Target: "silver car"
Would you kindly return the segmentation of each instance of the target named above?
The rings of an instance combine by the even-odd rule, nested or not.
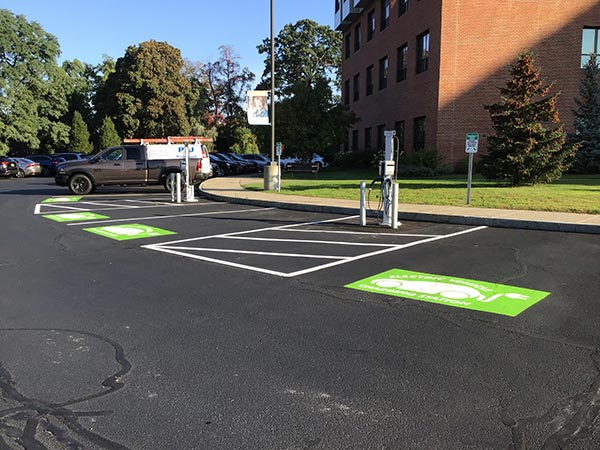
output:
[[[16,160],[18,167],[18,172],[16,175],[17,178],[22,178],[36,175],[40,175],[42,171],[41,167],[39,163],[26,158],[15,157],[11,159]]]

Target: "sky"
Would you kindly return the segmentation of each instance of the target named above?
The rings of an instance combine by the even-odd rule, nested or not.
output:
[[[256,74],[256,82],[260,79],[264,66],[264,55],[259,55],[256,46],[270,36],[270,0],[162,0],[2,0],[0,7],[25,16],[29,22],[38,22],[44,30],[57,37],[61,50],[59,61],[78,59],[83,62],[98,65],[106,54],[116,60],[124,54],[127,47],[152,39],[165,42],[181,50],[182,57],[195,62],[215,61],[219,55],[219,45],[230,45],[239,59],[240,67],[246,67]],[[275,35],[287,24],[306,18],[333,28],[334,0],[274,0]]]

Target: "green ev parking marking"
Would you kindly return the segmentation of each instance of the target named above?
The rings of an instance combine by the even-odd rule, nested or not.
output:
[[[124,224],[120,225],[108,226],[92,228],[84,228],[84,230],[93,233],[116,240],[120,241],[136,239],[170,235],[177,234],[174,232],[141,224]]]
[[[55,203],[72,202],[76,202],[78,201],[83,197],[79,196],[64,196],[62,197],[56,197],[48,198],[42,201],[41,203]]]
[[[450,306],[515,317],[531,306],[546,297],[550,293],[528,289],[455,277],[408,271],[399,269],[394,269],[349,284],[344,287],[370,292],[389,295]]]
[[[87,212],[79,212],[75,213],[68,213],[49,215],[43,215],[43,217],[57,222],[67,222],[84,220],[86,221],[91,220],[106,219],[110,218],[108,216]]]

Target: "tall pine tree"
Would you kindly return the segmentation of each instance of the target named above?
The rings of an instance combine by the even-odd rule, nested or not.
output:
[[[511,79],[507,82],[506,87],[500,88],[501,102],[486,106],[493,124],[495,135],[488,136],[488,154],[483,157],[482,172],[487,179],[509,180],[513,186],[550,182],[559,178],[572,161],[576,147],[572,145],[565,145],[565,137],[562,124],[560,124],[556,104],[558,94],[549,95],[552,85],[544,85],[531,52],[523,52],[510,70]]]
[[[575,128],[576,134],[572,136],[571,141],[577,144],[578,148],[573,167],[573,171],[580,173],[600,173],[600,69],[598,65],[597,57],[593,54],[587,64],[584,66],[582,79],[580,83],[579,98],[574,98],[577,108],[574,112],[575,116]]]
[[[93,146],[90,141],[90,135],[88,128],[79,111],[75,111],[73,117],[70,135],[70,141],[67,149],[71,152],[79,152],[87,154],[91,153],[93,149]]]
[[[99,151],[113,146],[121,145],[122,141],[111,118],[109,117],[105,117],[100,128],[99,133],[99,139],[98,143],[99,147]]]

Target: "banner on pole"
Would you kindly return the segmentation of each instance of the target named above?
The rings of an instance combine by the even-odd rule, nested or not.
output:
[[[265,90],[261,91],[247,91],[247,117],[249,125],[270,125],[269,116],[268,103],[269,91]]]

